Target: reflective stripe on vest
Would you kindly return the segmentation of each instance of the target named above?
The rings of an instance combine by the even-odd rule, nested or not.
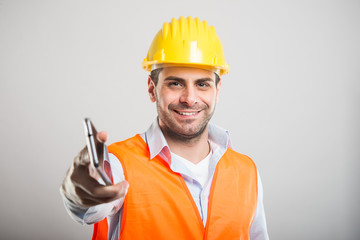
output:
[[[255,165],[251,159],[228,148],[218,163],[214,175],[209,198],[208,215],[205,228],[195,203],[181,175],[172,171],[166,162],[158,156],[151,160],[149,148],[139,134],[132,138],[109,146],[109,152],[113,153],[120,161],[124,170],[125,179],[129,182],[130,186],[124,202],[121,228],[119,239],[177,239],[181,240],[222,239],[249,239],[249,230],[256,211],[257,201],[257,173]],[[107,224],[106,219],[94,225],[93,240],[107,239]]]

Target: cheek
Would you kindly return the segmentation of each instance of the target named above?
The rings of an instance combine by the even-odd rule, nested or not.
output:
[[[163,108],[169,108],[167,107],[171,104],[176,104],[178,103],[178,99],[177,94],[171,91],[161,90],[158,93],[157,98],[158,104]]]
[[[216,92],[210,92],[208,93],[203,96],[203,100],[208,106],[213,108],[214,106],[217,102],[217,96]]]

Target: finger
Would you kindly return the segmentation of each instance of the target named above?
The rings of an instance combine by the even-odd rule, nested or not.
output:
[[[87,147],[86,145],[78,154],[75,158],[74,160],[74,164],[77,165],[88,165],[90,163],[90,159]]]
[[[111,202],[120,198],[102,198],[93,196],[89,194],[81,188],[77,187],[75,190],[77,198],[76,199],[75,203],[79,206],[84,207],[89,207],[105,203]]]
[[[97,139],[102,142],[105,143],[107,141],[108,137],[108,136],[107,132],[103,131],[102,131],[98,133],[97,134]]]
[[[92,189],[89,193],[91,195],[99,199],[105,199],[114,200],[125,196],[128,190],[129,185],[128,182],[124,181],[115,185],[106,185],[108,186],[101,185]]]
[[[68,171],[67,175],[64,180],[62,186],[64,194],[72,201],[78,205],[86,207],[93,206],[98,204],[110,202],[115,200],[120,199],[126,195],[129,185],[127,181],[124,181],[114,185],[108,186],[102,185],[89,175],[89,167],[85,165],[79,165],[77,166],[72,166]],[[72,172],[72,174],[68,173]]]
[[[116,199],[125,196],[126,193],[129,186],[128,182],[124,181],[114,185],[108,185],[106,186],[101,184],[97,181],[94,179],[90,177],[91,178],[85,178],[79,179],[79,180],[76,185],[95,198],[102,199],[107,198],[112,199]]]
[[[88,191],[83,189],[79,189],[78,192],[85,199],[86,199],[99,203],[103,203],[113,201],[126,196],[129,186],[128,181],[124,181],[112,186],[114,187],[112,189],[111,186],[106,186],[102,185],[97,189],[93,191]],[[103,190],[101,191],[103,192],[99,193],[99,189]]]

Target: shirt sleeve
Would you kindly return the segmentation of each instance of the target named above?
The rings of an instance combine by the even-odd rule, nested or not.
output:
[[[88,208],[78,206],[68,199],[66,197],[63,193],[62,187],[60,189],[60,193],[62,197],[65,207],[68,213],[72,219],[81,224],[93,224],[102,220],[106,217],[115,215],[122,207],[124,201],[124,197],[108,203],[98,205]],[[109,154],[110,162],[113,178],[115,184],[120,182],[125,179],[123,169],[119,160],[113,154]]]
[[[263,203],[263,188],[259,172],[257,172],[258,186],[258,197],[257,206],[255,214],[254,219],[250,228],[249,234],[250,236],[250,240],[269,240],[269,238],[267,230],[265,214]]]

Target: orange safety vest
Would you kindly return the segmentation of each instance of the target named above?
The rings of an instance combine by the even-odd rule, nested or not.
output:
[[[181,175],[172,171],[164,160],[158,156],[150,160],[149,148],[140,135],[136,136],[122,142],[115,143],[109,146],[109,152],[113,153],[120,161],[124,170],[125,179],[129,182],[130,186],[124,202],[120,235],[119,239],[131,240],[138,239],[149,239],[153,240],[170,239],[189,240],[212,239],[249,239],[249,230],[256,211],[257,201],[257,174],[256,167],[251,159],[230,149],[227,150],[216,166],[209,197],[208,214],[205,228],[196,205]],[[108,228],[106,219],[94,225],[93,240],[108,239]]]

